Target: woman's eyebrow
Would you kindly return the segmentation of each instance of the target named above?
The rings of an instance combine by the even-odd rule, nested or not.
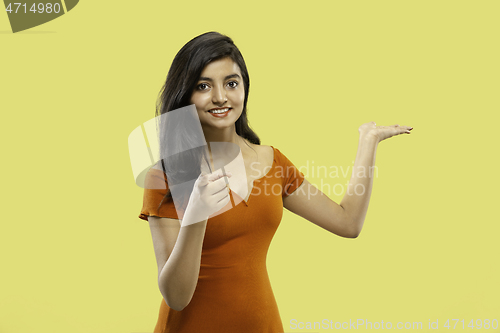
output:
[[[239,75],[235,73],[236,74],[232,74],[225,77],[224,80],[226,80],[232,78],[239,78],[241,79],[240,75]],[[214,81],[210,78],[206,77],[201,77],[200,76],[199,81],[203,80],[204,81]]]

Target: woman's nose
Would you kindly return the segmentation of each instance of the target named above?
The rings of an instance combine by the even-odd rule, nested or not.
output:
[[[212,101],[215,104],[222,104],[227,101],[226,92],[222,87],[218,87],[213,90]]]

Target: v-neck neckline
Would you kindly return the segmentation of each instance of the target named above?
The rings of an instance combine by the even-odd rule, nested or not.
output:
[[[243,199],[242,200],[247,207],[249,202],[252,196],[253,191],[256,187],[255,182],[259,183],[262,179],[267,177],[275,167],[276,161],[275,163],[276,157],[276,152],[274,147],[270,146],[273,150],[273,159],[272,164],[268,172],[264,175],[258,178],[253,180],[251,184],[252,185],[249,193],[248,194],[247,200],[246,200],[230,189],[230,190],[234,197],[235,193],[239,198]]]

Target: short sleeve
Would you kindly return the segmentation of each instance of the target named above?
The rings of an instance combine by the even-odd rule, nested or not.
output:
[[[146,174],[144,186],[143,205],[139,218],[148,221],[148,216],[167,217],[165,218],[179,219],[173,200],[170,198],[164,198],[168,190],[168,185],[164,171],[152,168]]]
[[[282,153],[277,149],[273,147],[277,156],[275,156],[276,161],[280,167],[282,174],[282,197],[286,197],[293,193],[303,182],[305,178],[303,173]]]

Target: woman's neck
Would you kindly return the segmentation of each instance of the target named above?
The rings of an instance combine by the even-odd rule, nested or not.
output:
[[[237,134],[234,126],[229,128],[219,129],[203,129],[204,135],[205,135],[205,139],[207,143],[212,142],[230,142],[234,143],[238,145],[242,144],[244,140]]]
[[[247,155],[250,143],[245,139],[238,135],[235,130],[235,126],[231,128],[219,129],[215,130],[211,129],[204,129],[205,140],[209,144],[208,147],[212,167],[214,166],[213,161],[212,150],[209,142],[228,142],[235,144],[239,147],[241,152],[243,156]],[[235,152],[233,149],[226,150],[227,156],[221,155],[222,151],[218,150],[218,157],[222,162],[222,160],[227,162],[226,164],[233,160]]]

